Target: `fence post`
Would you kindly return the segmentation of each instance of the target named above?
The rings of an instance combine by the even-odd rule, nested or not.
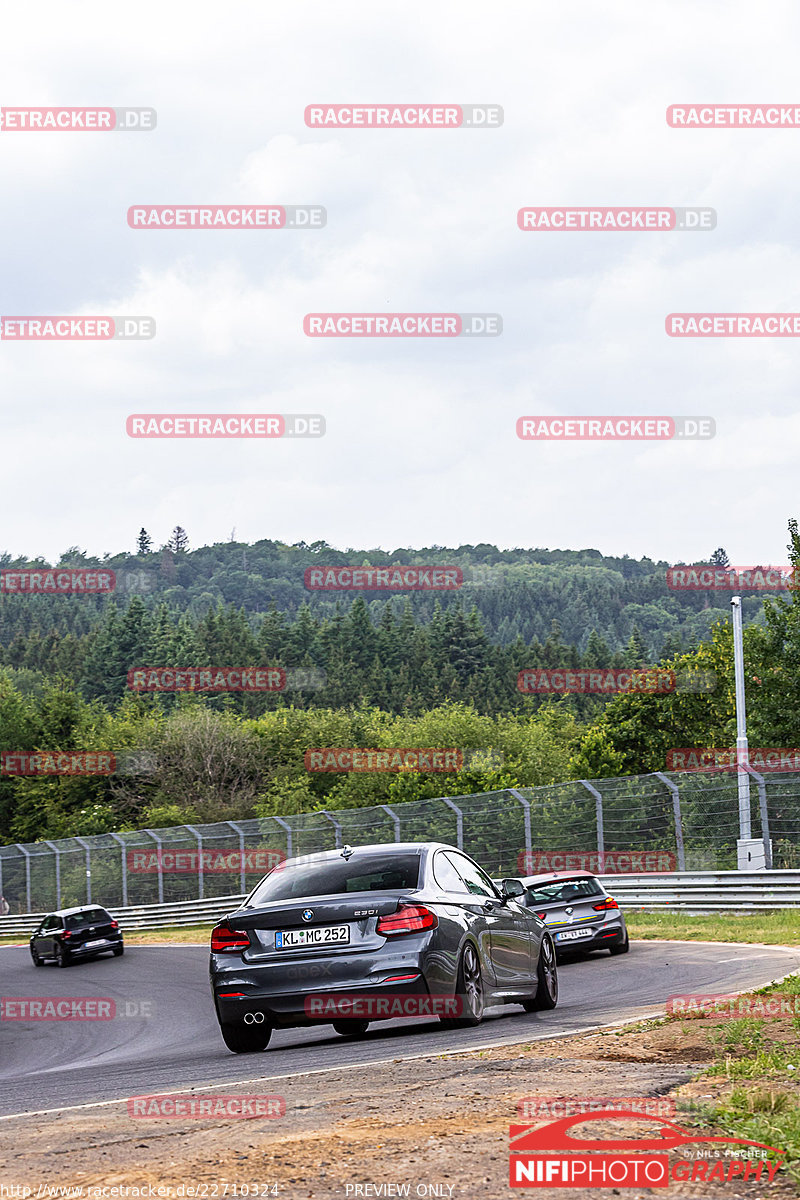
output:
[[[463,850],[463,815],[462,811],[453,801],[446,797],[441,797],[442,802],[456,813],[457,821],[457,845],[460,850]]]
[[[341,848],[341,834],[342,828],[340,823],[329,813],[325,810],[320,810],[321,814],[325,816],[333,825],[335,829],[335,848]]]
[[[398,843],[401,841],[400,825],[400,819],[394,811],[387,804],[380,804],[379,807],[387,813],[394,822],[395,836],[395,842]]]
[[[605,865],[604,856],[603,803],[601,793],[587,780],[583,779],[579,781],[595,799],[596,805],[596,818],[597,844],[599,860],[599,874],[603,874]]]
[[[204,878],[203,847],[202,834],[192,825],[186,825],[182,827],[187,829],[196,837],[198,844],[198,899],[204,899]]]
[[[654,776],[662,781],[672,794],[675,826],[676,847],[678,864],[678,871],[685,872],[685,854],[683,834],[680,795],[677,785],[661,772],[653,772]]]
[[[239,836],[239,844],[241,864],[240,877],[240,886],[242,894],[246,892],[245,863],[244,833],[238,824],[229,820],[225,822],[237,832]]]
[[[291,827],[286,820],[276,816],[269,818],[273,820],[277,823],[285,830],[287,842],[287,859],[292,857],[293,842],[292,831]]]
[[[143,831],[151,836],[156,843],[157,847],[158,873],[158,891],[159,903],[164,903],[164,897],[163,874],[162,849],[162,840],[150,828]]]
[[[743,767],[756,781],[758,789],[761,830],[765,856],[765,868],[770,871],[773,867],[765,782],[763,776],[757,772],[748,764],[744,762]]]
[[[529,865],[531,861],[532,849],[530,802],[516,789],[512,788],[508,789],[509,793],[517,799],[523,807],[524,813],[524,829],[526,862],[525,873],[527,873]],[[517,866],[519,870],[519,864]]]
[[[76,836],[75,840],[84,847],[86,855],[86,903],[91,905],[92,901],[91,872],[91,849],[84,838]]]
[[[43,839],[44,844],[51,848],[55,855],[56,859],[55,867],[56,879],[56,909],[61,909],[61,883],[60,856],[61,852],[51,840]],[[2,894],[2,890],[0,887],[0,894]]]
[[[126,844],[120,835],[112,832],[108,835],[119,844],[121,848],[120,856],[121,862],[122,905],[124,907],[128,907],[128,882],[126,852]]]
[[[30,856],[30,852],[27,851],[22,844],[15,844],[25,857],[26,893],[26,912],[30,913],[32,909],[31,900]]]

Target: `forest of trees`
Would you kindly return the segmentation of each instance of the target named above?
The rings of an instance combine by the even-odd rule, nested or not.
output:
[[[734,745],[733,676],[728,594],[668,592],[663,563],[603,558],[595,551],[501,551],[487,546],[379,552],[334,552],[323,544],[229,543],[190,551],[185,531],[176,527],[168,546],[153,552],[151,535],[141,530],[135,555],[101,560],[135,585],[112,598],[0,595],[0,751],[80,750],[147,751],[147,769],[110,777],[0,777],[0,841],[26,841],[120,829],[359,805],[663,769],[668,748]],[[751,745],[797,745],[800,740],[800,596],[793,590],[782,597],[747,597],[745,634]],[[637,666],[659,661],[682,670],[713,672],[718,684],[711,693],[548,698],[519,694],[516,673],[526,667]],[[364,564],[460,564],[469,582],[456,594],[415,593],[399,595],[307,593],[302,572],[311,563]],[[308,775],[302,755],[309,746],[455,746],[467,752],[462,770],[452,774]],[[127,671],[139,667],[283,667],[291,684],[279,694],[133,694],[127,686]],[[72,566],[99,565],[74,547],[61,558]],[[800,567],[798,525],[790,521],[790,561]],[[0,567],[41,566],[3,554]],[[722,549],[708,561],[725,562]]]

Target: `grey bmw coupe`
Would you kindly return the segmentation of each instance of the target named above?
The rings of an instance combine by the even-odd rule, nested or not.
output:
[[[414,1000],[417,1008],[399,1007],[412,1015],[433,1013],[449,1027],[477,1026],[489,1005],[519,1004],[528,1012],[557,1006],[558,982],[554,943],[542,920],[517,902],[524,890],[518,880],[508,881],[505,891],[498,888],[473,860],[451,845],[430,842],[381,844],[341,849],[288,860],[269,872],[239,908],[214,927],[211,938],[210,979],[216,1012],[226,1047],[237,1053],[264,1050],[274,1029],[329,1022],[340,1035],[363,1035],[371,1020],[398,1016],[397,999]]]

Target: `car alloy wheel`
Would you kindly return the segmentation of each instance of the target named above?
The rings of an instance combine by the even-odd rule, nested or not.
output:
[[[333,1022],[333,1028],[339,1035],[354,1037],[363,1035],[367,1030],[370,1024],[369,1020],[351,1018],[353,1019],[344,1019]]]
[[[558,998],[558,978],[555,951],[549,934],[545,934],[542,940],[537,968],[537,989],[535,997],[523,1001],[523,1006],[527,1012],[555,1009]]]
[[[222,1023],[221,1029],[222,1038],[229,1050],[235,1053],[251,1053],[265,1050],[270,1040],[272,1032],[272,1026],[266,1023],[250,1026],[227,1023]]]
[[[70,958],[68,953],[63,946],[57,944],[56,951],[56,960],[58,967],[65,968],[69,966],[70,962]]]
[[[121,956],[124,952],[124,945],[120,945],[113,949],[113,956]]]
[[[456,996],[461,1005],[461,1016],[440,1019],[445,1028],[455,1029],[472,1027],[478,1025],[483,1017],[485,1005],[481,969],[477,952],[472,944],[468,942],[463,951],[458,971],[456,987]]]
[[[31,955],[33,963],[35,967],[39,967],[43,966],[43,961],[36,951],[37,950],[31,949]]]

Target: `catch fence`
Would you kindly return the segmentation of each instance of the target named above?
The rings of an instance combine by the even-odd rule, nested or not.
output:
[[[749,800],[743,805],[735,772],[657,774],[579,781],[352,809],[333,809],[255,819],[104,834],[0,846],[0,891],[12,915],[39,912],[91,902],[115,908],[246,894],[278,860],[348,845],[437,839],[461,847],[494,877],[580,867],[602,874],[628,874],[800,868],[800,775],[753,776]]]

